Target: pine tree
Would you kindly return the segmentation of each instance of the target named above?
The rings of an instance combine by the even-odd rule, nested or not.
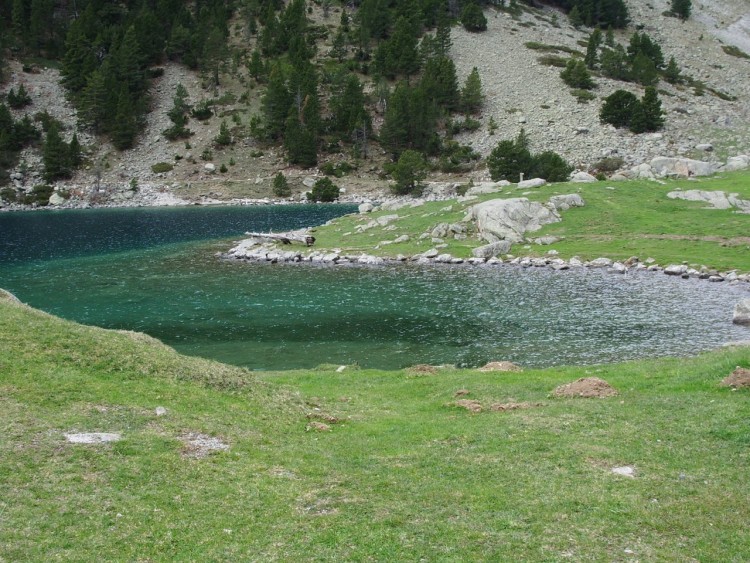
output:
[[[615,48],[615,44],[614,33],[612,27],[610,26],[607,30],[605,38],[605,45],[606,45],[611,48]]]
[[[601,122],[610,124],[616,127],[629,127],[633,116],[639,103],[640,103],[634,94],[624,90],[618,90],[606,98],[599,114]]]
[[[96,133],[100,133],[104,131],[107,123],[110,93],[105,75],[106,67],[105,66],[96,70],[88,77],[86,85],[82,93],[78,116],[82,124],[91,128]]]
[[[61,73],[63,77],[62,84],[74,95],[79,93],[86,87],[87,79],[97,66],[97,61],[90,43],[86,37],[79,19],[72,22],[69,28],[66,40],[66,49],[62,63]]]
[[[602,42],[602,35],[601,31],[598,27],[590,34],[587,46],[586,56],[584,60],[588,69],[593,69],[596,67],[598,60],[598,50]]]
[[[330,108],[332,116],[331,125],[332,130],[347,135],[351,134],[355,129],[360,128],[365,124],[369,130],[371,119],[365,108],[365,97],[362,85],[355,74],[342,74],[336,78],[332,86],[332,95],[330,101]]]
[[[428,93],[436,105],[450,111],[454,110],[459,106],[460,100],[457,81],[455,65],[450,58],[441,56],[429,59],[426,64],[422,78],[421,85],[424,91]]]
[[[63,178],[68,178],[72,175],[69,165],[69,151],[68,146],[61,137],[57,126],[52,126],[48,131],[45,140],[43,150],[44,177],[45,181],[50,182]]]
[[[131,93],[126,84],[122,85],[118,98],[117,110],[111,134],[113,144],[119,150],[125,150],[132,147],[138,130],[137,119]]]
[[[692,8],[691,0],[671,0],[671,13],[683,20],[687,20],[690,16]]]
[[[142,69],[143,61],[143,57],[138,43],[136,31],[134,26],[129,26],[114,55],[115,66],[114,70],[119,84],[123,84],[127,86],[129,93],[136,97],[140,95],[146,88],[145,77]]]
[[[250,74],[256,81],[260,82],[266,73],[266,69],[262,59],[261,54],[259,50],[255,49],[252,53],[251,58],[248,64],[248,70]]]
[[[676,84],[682,82],[681,72],[673,56],[671,56],[669,61],[664,71],[664,76],[665,80],[671,84]]]
[[[282,72],[281,67],[277,65],[271,71],[267,88],[262,100],[262,112],[264,116],[266,136],[270,139],[277,139],[281,137],[284,130],[285,124],[292,101],[291,96],[287,88],[285,79]]]
[[[656,89],[652,86],[647,86],[644,95],[634,112],[630,125],[630,129],[635,133],[640,133],[654,131],[663,128],[664,122],[662,107]]]
[[[652,60],[642,52],[639,52],[636,56],[632,64],[632,70],[631,72],[633,80],[645,86],[653,86],[657,84],[659,79],[657,70]]]
[[[77,132],[74,132],[72,139],[68,146],[68,164],[71,170],[75,170],[81,165],[82,161],[82,149],[79,141],[77,136]]]
[[[317,162],[317,142],[315,133],[308,127],[300,121],[298,116],[293,113],[288,116],[286,124],[284,138],[284,146],[287,151],[287,156],[290,163],[300,165],[304,167],[313,167]]]
[[[461,12],[460,19],[465,29],[470,32],[482,32],[487,30],[487,20],[481,8],[477,4],[471,1],[466,4]]]
[[[273,179],[272,190],[274,195],[278,197],[289,197],[291,194],[291,190],[285,177],[280,171]]]
[[[626,54],[623,46],[618,44],[614,49],[604,49],[600,58],[600,63],[601,71],[603,75],[616,80],[622,80],[627,81],[631,79],[631,74]]]
[[[569,21],[571,25],[577,29],[582,26],[584,22],[577,4],[576,3],[568,14]]]
[[[331,57],[335,58],[338,62],[342,62],[346,58],[347,50],[346,46],[347,40],[345,33],[340,29],[339,29],[335,36],[332,44],[332,48],[330,53]]]
[[[461,107],[464,112],[468,114],[475,114],[479,112],[482,106],[484,97],[482,92],[482,88],[480,76],[477,67],[473,67],[472,71],[467,78],[461,93]]]
[[[435,54],[439,56],[450,56],[450,50],[452,46],[450,22],[448,18],[442,13],[438,20],[438,23],[435,35]]]
[[[214,140],[215,144],[222,147],[232,144],[232,138],[227,124],[225,120],[222,120],[219,133]]]
[[[221,63],[225,60],[228,55],[226,39],[225,35],[219,27],[214,26],[209,33],[204,44],[201,60],[201,67],[208,73],[211,78],[212,83],[215,87],[219,87],[219,74]]]
[[[493,181],[505,180],[514,182],[518,180],[521,174],[528,175],[531,170],[533,163],[533,158],[528,147],[528,139],[523,128],[515,140],[508,140],[500,141],[492,151],[488,157],[487,162],[491,177]]]
[[[400,156],[396,164],[393,168],[391,174],[396,183],[392,189],[397,194],[416,194],[419,190],[419,183],[427,177],[427,164],[422,154],[413,150],[406,150]]]
[[[565,69],[560,74],[560,75],[564,82],[573,88],[584,89],[591,89],[595,87],[595,83],[593,81],[584,61],[571,59],[568,62]]]

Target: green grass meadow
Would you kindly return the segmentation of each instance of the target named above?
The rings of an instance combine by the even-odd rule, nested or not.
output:
[[[600,182],[586,184],[558,183],[527,191],[508,186],[499,194],[482,195],[476,200],[460,203],[453,201],[430,202],[418,207],[343,217],[315,230],[317,249],[337,248],[350,253],[366,252],[382,256],[412,255],[426,251],[435,246],[430,238],[419,240],[418,236],[440,223],[454,223],[462,220],[471,205],[494,198],[527,197],[532,200],[546,202],[551,195],[579,193],[586,203],[585,207],[571,209],[562,213],[562,221],[526,235],[530,238],[552,235],[565,238],[550,246],[514,245],[511,251],[514,255],[538,256],[555,249],[563,259],[578,256],[586,260],[604,256],[617,260],[637,256],[643,260],[651,256],[661,265],[686,262],[720,270],[737,269],[744,272],[750,271],[750,215],[737,213],[733,210],[707,209],[703,203],[669,199],[665,194],[676,189],[718,191],[738,194],[742,199],[750,199],[750,173],[743,171],[707,178],[656,181]],[[445,239],[447,247],[440,251],[464,258],[471,256],[471,249],[482,244],[475,235],[464,240]],[[357,234],[356,228],[382,216],[398,214],[400,218],[385,227],[376,227]],[[404,233],[412,238],[407,242],[376,247],[381,241],[392,241]]]
[[[750,462],[750,402],[747,390],[731,391],[718,383],[737,366],[750,367],[750,347],[727,348],[694,358],[642,361],[611,366],[569,367],[518,373],[487,373],[446,367],[434,373],[336,370],[337,366],[281,373],[255,373],[201,359],[185,357],[148,337],[81,326],[0,298],[0,561],[654,561],[747,561],[750,557],[748,470]],[[618,389],[619,396],[603,399],[559,399],[550,394],[557,385],[588,375],[602,377]],[[222,439],[231,448],[200,459],[188,456],[182,436],[196,432]],[[121,432],[121,442],[94,445],[68,444],[66,432]],[[485,407],[475,414],[454,405],[458,389]],[[525,401],[535,407],[494,413],[489,405]],[[612,467],[634,466],[635,478],[612,474]],[[310,426],[325,421],[331,431],[318,432]],[[155,407],[166,407],[167,415],[155,416]]]

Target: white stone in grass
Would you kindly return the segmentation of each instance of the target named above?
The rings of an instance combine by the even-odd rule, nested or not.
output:
[[[71,443],[84,444],[95,444],[113,442],[119,441],[121,438],[121,434],[117,433],[68,433],[64,435],[67,441]]]
[[[159,406],[155,408],[155,413],[157,417],[163,416],[167,414],[167,410],[165,407]]]
[[[611,469],[612,473],[619,475],[628,477],[633,478],[635,477],[635,471],[633,467],[629,466],[622,466],[620,467],[615,467]]]

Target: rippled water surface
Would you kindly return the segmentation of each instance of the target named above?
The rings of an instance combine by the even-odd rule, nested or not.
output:
[[[268,208],[204,208],[0,214],[0,285],[17,294],[23,301],[54,314],[88,324],[144,331],[185,352],[259,369],[310,367],[323,363],[358,363],[366,367],[395,368],[419,363],[477,365],[496,359],[507,359],[531,366],[604,362],[650,356],[691,354],[748,336],[748,330],[731,324],[732,307],[748,290],[648,273],[615,276],[600,270],[555,272],[544,269],[523,270],[512,267],[418,267],[401,265],[372,268],[349,266],[259,265],[221,261],[213,255],[230,245],[223,237],[237,236],[246,230],[284,229],[321,223],[352,208],[322,206]]]

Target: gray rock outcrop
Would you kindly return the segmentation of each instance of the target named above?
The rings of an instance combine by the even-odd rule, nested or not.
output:
[[[750,325],[750,299],[743,299],[735,306],[733,316],[733,323],[743,325]]]
[[[746,213],[750,213],[750,200],[746,200],[740,199],[736,193],[727,194],[722,191],[689,190],[685,191],[676,190],[668,193],[667,197],[671,199],[679,199],[688,201],[705,202],[715,209],[727,209],[736,208],[741,212]]]
[[[505,240],[512,242],[522,242],[526,232],[539,230],[544,225],[561,221],[557,212],[537,202],[530,201],[526,198],[511,198],[509,199],[495,199],[470,207],[467,219],[476,221],[479,233],[482,238],[490,243]]]
[[[574,173],[570,177],[570,181],[574,183],[590,183],[597,182],[597,178],[590,174],[584,171],[579,171]]]
[[[707,176],[712,174],[717,171],[717,166],[712,163],[685,158],[657,157],[650,161],[651,170],[656,177],[664,177],[677,176],[681,177],[700,176]]]

